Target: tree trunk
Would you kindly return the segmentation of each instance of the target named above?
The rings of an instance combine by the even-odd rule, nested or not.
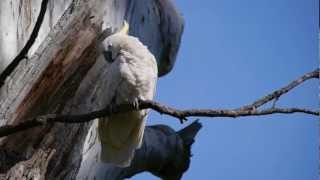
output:
[[[98,52],[99,40],[102,28],[109,27],[115,29],[121,25],[125,18],[130,24],[130,34],[138,37],[147,46],[157,59],[160,76],[164,75],[172,69],[178,49],[183,28],[183,22],[170,0],[97,0],[93,1],[83,0],[58,0],[51,2],[47,10],[47,14],[39,36],[29,55],[30,59],[25,59],[7,79],[0,91],[0,125],[13,124],[24,121],[33,116],[50,113],[69,114],[83,113],[102,108],[106,105],[103,100],[103,95],[109,91],[105,87],[104,78],[108,69],[108,64],[102,58]],[[96,137],[96,122],[91,123],[79,124],[53,124],[19,133],[0,139],[0,179],[123,179],[144,171],[148,171],[165,179],[179,179],[189,166],[190,159],[190,148],[194,138],[201,126],[197,121],[179,132],[174,132],[170,127],[162,125],[147,127],[142,148],[137,151],[132,165],[127,168],[118,168],[99,163],[96,157],[99,153],[99,143]],[[39,10],[40,1],[34,0],[23,1],[13,0],[0,1],[0,59],[11,59],[23,45],[31,31]]]

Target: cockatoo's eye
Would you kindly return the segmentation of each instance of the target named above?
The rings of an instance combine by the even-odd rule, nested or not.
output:
[[[110,63],[113,63],[115,59],[113,59],[112,55],[112,51],[108,50],[107,51],[103,51],[103,54],[106,61]]]

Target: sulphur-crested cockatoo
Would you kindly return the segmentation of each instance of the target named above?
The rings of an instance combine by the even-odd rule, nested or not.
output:
[[[129,25],[125,22],[121,30],[108,37],[102,42],[103,46],[103,54],[105,59],[111,63],[106,78],[106,86],[107,92],[105,92],[107,103],[113,105],[128,103],[135,103],[138,99],[145,100],[153,100],[158,74],[157,64],[155,58],[148,48],[141,43],[138,38],[128,35]],[[114,165],[124,167],[129,166],[134,156],[135,150],[141,147],[148,110],[137,110],[113,115],[99,119],[98,128],[98,132],[101,143],[101,154],[100,158],[102,162],[114,164]]]

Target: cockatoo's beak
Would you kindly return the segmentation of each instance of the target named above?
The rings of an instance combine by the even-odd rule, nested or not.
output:
[[[128,25],[127,21],[124,21],[123,26],[118,32],[120,34],[128,34],[129,30],[129,23]]]

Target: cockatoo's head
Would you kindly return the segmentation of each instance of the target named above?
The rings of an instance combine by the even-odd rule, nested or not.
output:
[[[123,26],[123,27],[115,33],[106,38],[102,43],[104,48],[103,51],[104,58],[109,62],[112,63],[117,57],[121,49],[121,44],[124,44],[122,36],[127,36],[129,31],[129,26],[127,22],[125,20]]]

